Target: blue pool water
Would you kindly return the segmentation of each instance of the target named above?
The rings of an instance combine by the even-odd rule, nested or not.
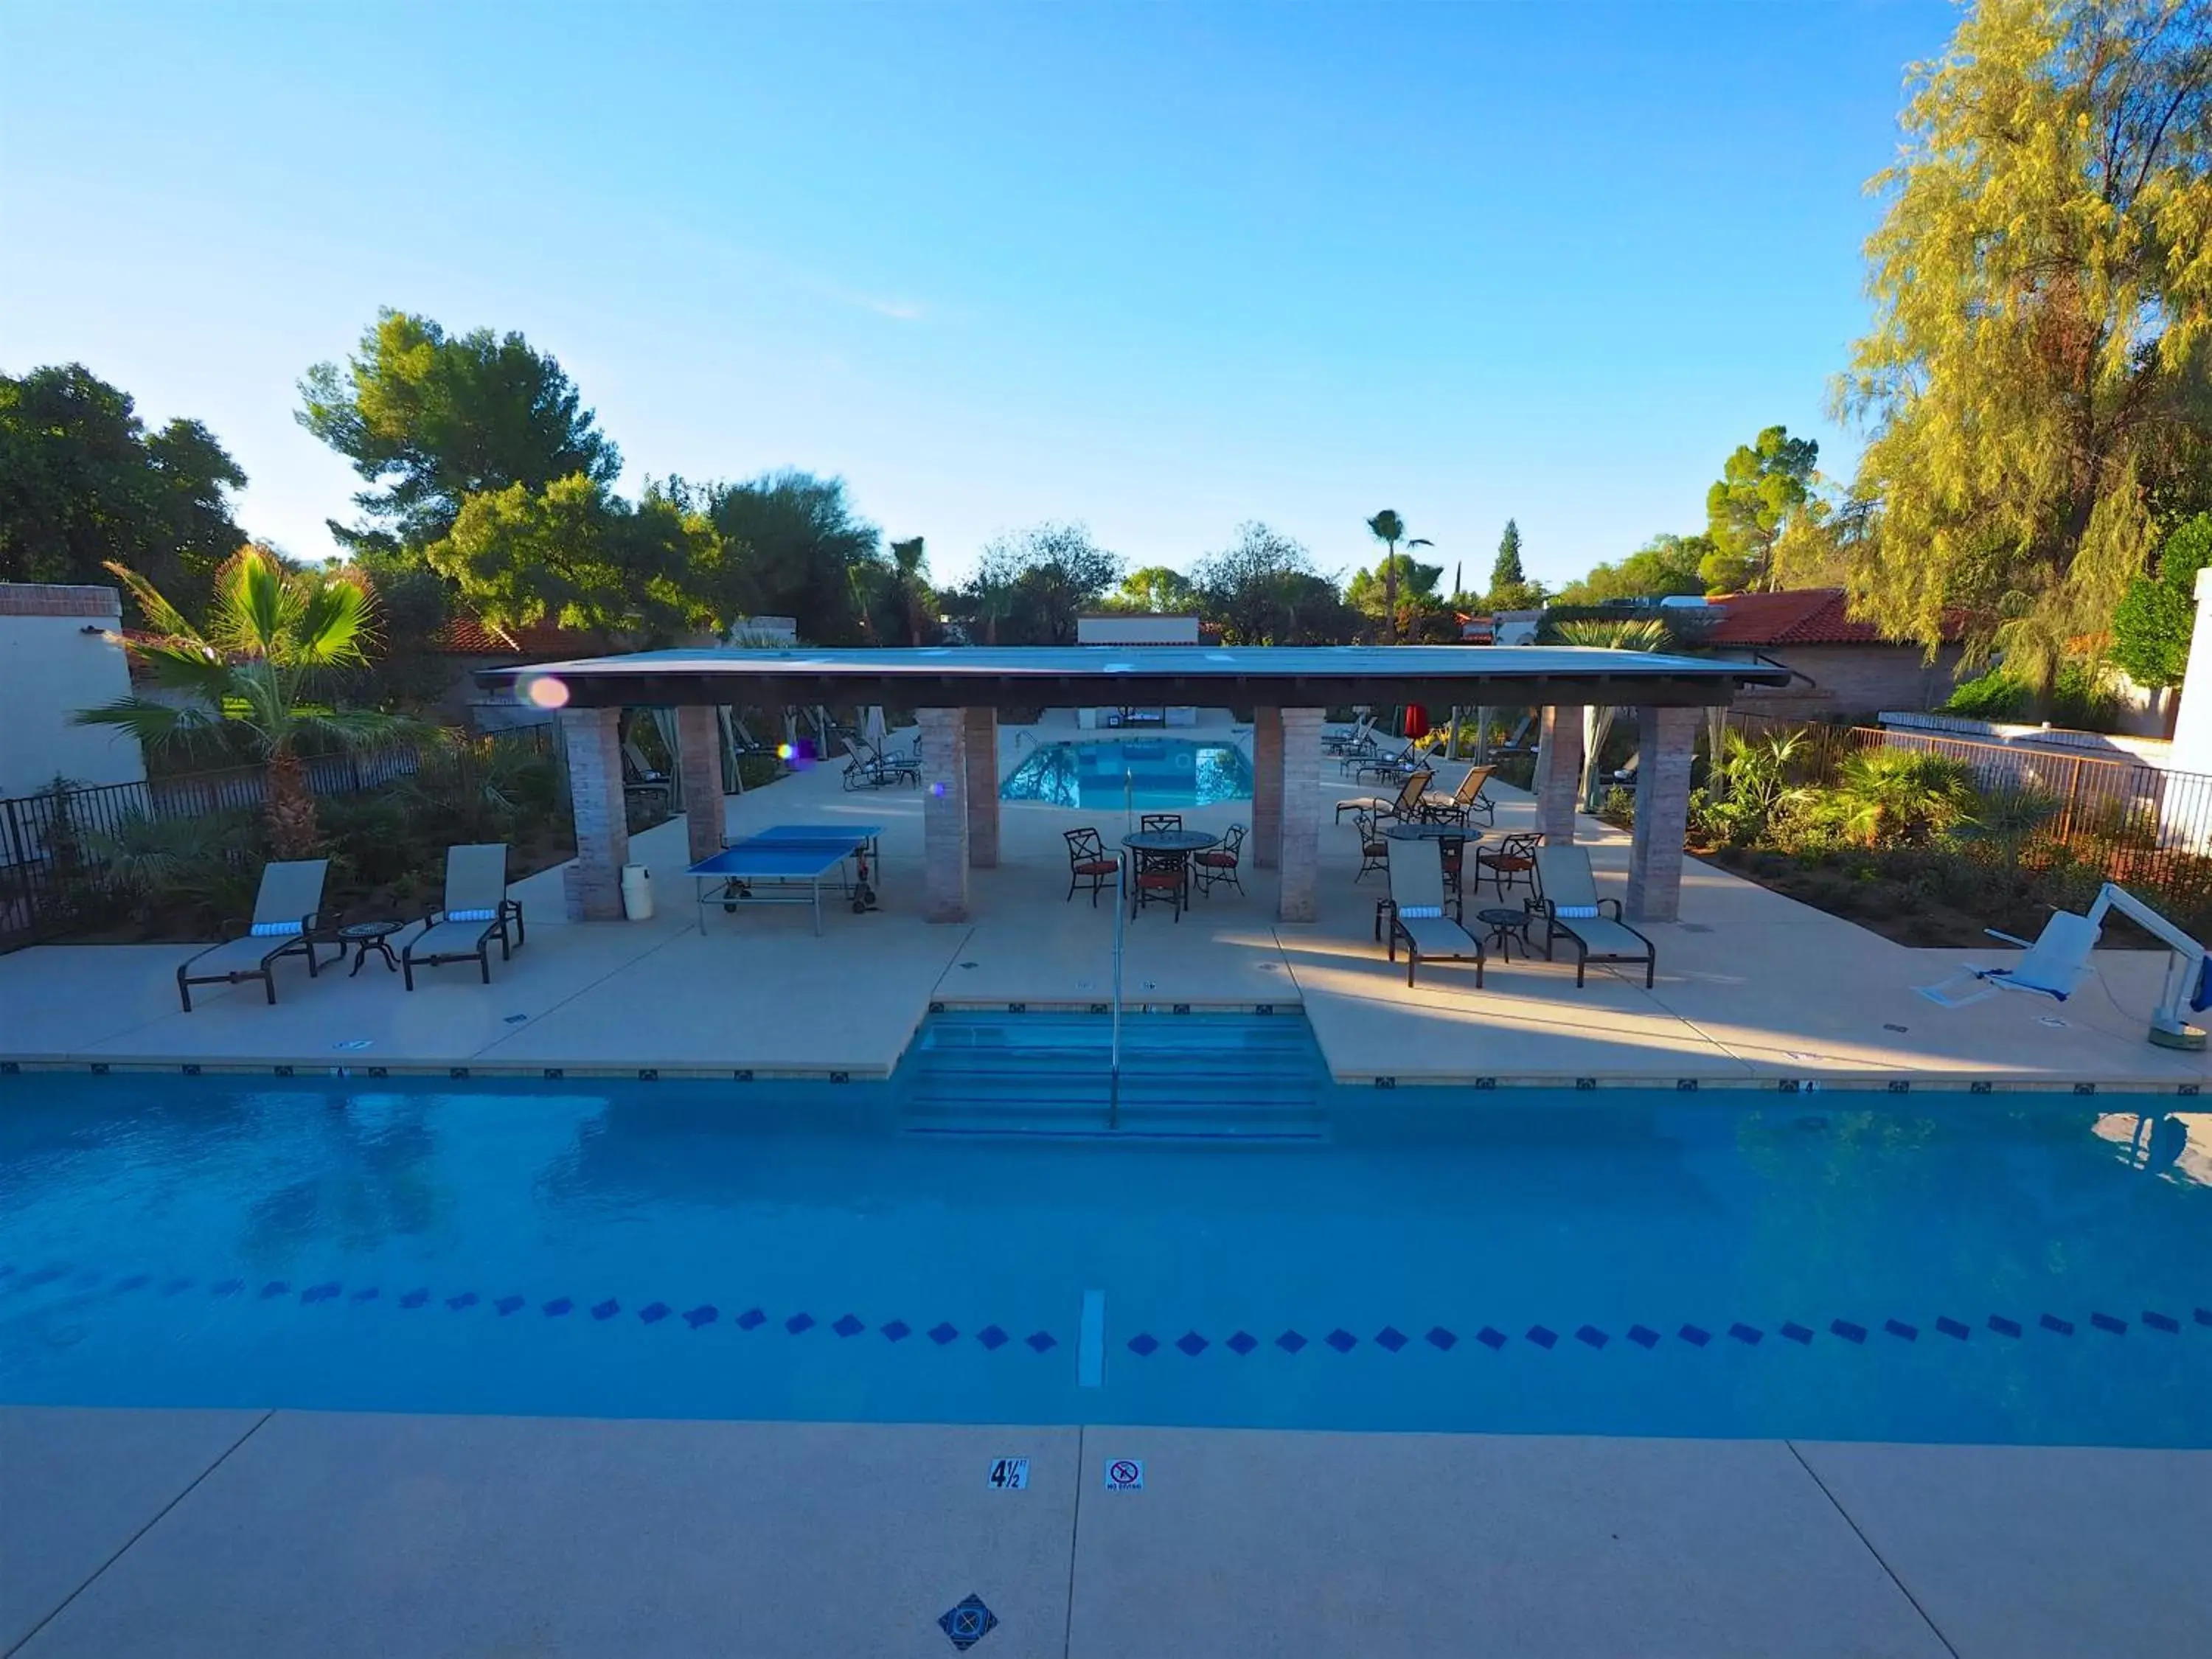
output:
[[[1048,744],[1030,752],[1001,786],[1001,799],[1092,810],[1120,807],[1127,799],[1139,810],[1192,806],[1252,799],[1253,775],[1249,761],[1241,749],[1231,743],[1145,738],[1114,741]]]
[[[1202,1138],[1112,1139],[1079,1100],[1056,1138],[986,1133],[990,1119],[917,1112],[904,1085],[481,1084],[45,1076],[0,1079],[0,1401],[49,1403],[290,1407],[706,1417],[1100,1422],[2212,1446],[2212,1192],[2200,1183],[2212,1121],[2145,1100],[1320,1090],[1316,1134]],[[1094,1387],[1083,1386],[1085,1292],[1103,1297]]]

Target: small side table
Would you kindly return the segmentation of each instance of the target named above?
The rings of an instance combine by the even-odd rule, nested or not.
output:
[[[1504,960],[1510,962],[1510,941],[1517,937],[1522,944],[1525,957],[1532,952],[1527,932],[1533,913],[1520,908],[1492,908],[1478,910],[1476,922],[1489,928],[1489,940],[1498,947]]]
[[[357,975],[371,951],[380,954],[388,971],[397,971],[398,963],[388,941],[408,924],[397,920],[374,920],[350,924],[337,929],[334,936],[343,950],[349,944],[355,948],[355,959],[348,977]]]

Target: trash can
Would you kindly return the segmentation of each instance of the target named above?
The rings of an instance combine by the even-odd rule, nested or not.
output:
[[[624,912],[627,918],[634,921],[650,919],[653,914],[653,903],[649,868],[644,865],[633,863],[623,866],[622,878],[622,891]]]

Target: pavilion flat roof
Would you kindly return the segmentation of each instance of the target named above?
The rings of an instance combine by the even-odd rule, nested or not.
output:
[[[909,707],[1145,706],[1177,704],[1320,707],[1356,702],[1684,706],[1725,705],[1739,685],[1784,685],[1789,671],[1741,662],[1574,647],[1194,647],[1182,646],[967,647],[813,649],[704,648],[662,650],[477,672],[487,687],[518,686],[550,676],[566,686],[568,704],[581,707],[859,702]]]

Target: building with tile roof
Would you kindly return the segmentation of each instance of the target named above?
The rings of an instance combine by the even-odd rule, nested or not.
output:
[[[1961,676],[1961,629],[1955,620],[1947,625],[1944,641],[1931,661],[1919,642],[1889,639],[1875,624],[1851,617],[1844,589],[1828,587],[1721,596],[1708,601],[1722,615],[1704,638],[1716,654],[1786,666],[1793,675],[1787,687],[1745,687],[1736,695],[1735,709],[1782,718],[1829,719],[1929,710],[1942,704]]]

